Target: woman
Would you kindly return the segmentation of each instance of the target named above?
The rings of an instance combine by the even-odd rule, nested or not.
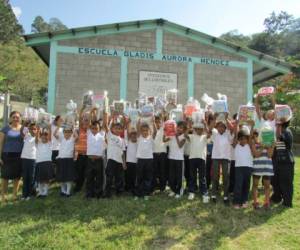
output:
[[[0,135],[0,147],[1,157],[0,161],[1,165],[1,193],[3,202],[7,201],[6,197],[8,188],[8,181],[13,179],[13,200],[16,200],[19,186],[19,182],[22,172],[22,167],[21,160],[20,156],[22,151],[23,145],[23,140],[21,134],[21,115],[18,111],[14,111],[10,113],[10,123],[1,130]]]

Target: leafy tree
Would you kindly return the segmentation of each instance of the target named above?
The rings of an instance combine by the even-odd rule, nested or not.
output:
[[[19,24],[18,23],[10,5],[8,0],[0,0],[0,43],[5,43],[9,42],[13,40],[19,40],[19,35],[23,33],[23,29],[21,25]]]
[[[66,27],[58,18],[51,18],[48,23],[40,16],[36,16],[31,26],[32,28],[32,32],[35,33],[46,32],[57,31],[67,29],[67,25]]]
[[[275,12],[272,12],[270,16],[264,20],[265,32],[269,33],[270,34],[274,34],[279,33],[285,31],[292,25],[294,20],[293,16],[284,11],[281,11],[277,16]]]
[[[245,36],[242,34],[237,31],[239,30],[232,30],[228,32],[221,35],[220,38],[227,41],[240,45],[243,47],[247,47],[251,39],[249,36]]]

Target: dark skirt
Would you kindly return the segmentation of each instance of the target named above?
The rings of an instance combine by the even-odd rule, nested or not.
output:
[[[75,166],[73,158],[61,158],[57,159],[58,164],[57,167],[56,180],[59,182],[70,182],[75,180]]]
[[[39,182],[46,182],[52,180],[54,176],[54,171],[53,166],[51,161],[46,161],[48,162],[42,162],[36,163],[36,181]]]
[[[21,177],[22,173],[22,162],[20,157],[21,153],[2,153],[2,156],[3,164],[1,167],[1,178],[8,180],[18,179]]]

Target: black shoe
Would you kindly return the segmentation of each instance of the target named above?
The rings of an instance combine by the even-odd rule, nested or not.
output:
[[[212,197],[211,200],[213,203],[217,203],[217,201],[216,197]]]
[[[223,201],[226,206],[229,206],[230,203],[228,198],[226,199],[223,200]]]
[[[60,191],[60,196],[63,197],[67,196],[66,195],[65,193],[61,192]]]

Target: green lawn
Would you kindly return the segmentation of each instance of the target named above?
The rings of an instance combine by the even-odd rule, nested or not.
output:
[[[187,201],[186,197],[178,201],[169,198],[164,194],[151,197],[149,201],[135,201],[130,197],[114,198],[110,200],[104,200],[86,201],[80,194],[67,199],[59,198],[57,188],[52,188],[50,197],[43,200],[21,201],[0,206],[0,249],[116,249],[300,249],[300,195],[299,191],[300,181],[300,158],[297,158],[296,170],[294,208],[290,209],[285,209],[280,206],[273,206],[270,211],[254,211],[250,208],[246,210],[235,210],[224,206],[221,202],[216,205],[211,204],[205,205],[198,199],[191,201]]]

